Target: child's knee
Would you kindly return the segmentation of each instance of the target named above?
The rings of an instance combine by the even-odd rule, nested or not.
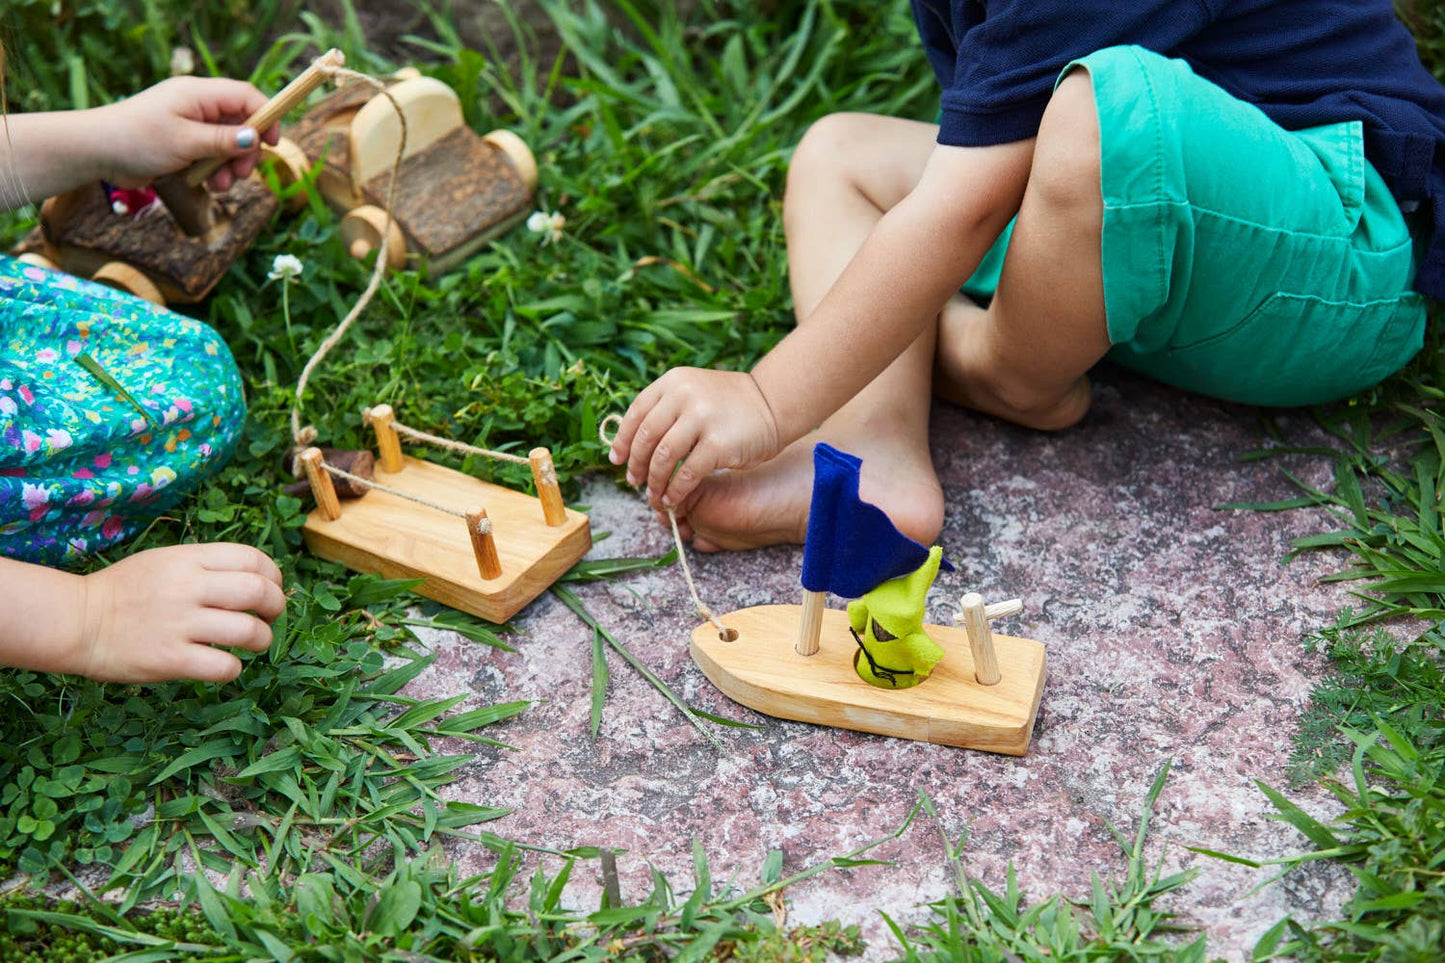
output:
[[[1082,376],[1063,386],[1041,384],[1016,372],[1000,370],[991,373],[986,383],[977,387],[988,396],[984,409],[1015,423],[1041,431],[1060,431],[1074,426],[1086,415],[1091,403],[1091,389],[1088,377]]]
[[[868,139],[865,133],[869,123],[877,119],[865,114],[844,112],[827,115],[811,125],[795,149],[789,165],[788,180],[788,193],[795,193],[800,187],[816,185],[820,182],[852,180],[856,175],[856,163]]]
[[[1098,116],[1091,79],[1085,70],[1076,69],[1064,77],[1055,91],[1040,125],[1029,182],[1029,189],[1044,196],[1057,206],[1075,206],[1080,200],[1089,199],[1095,207],[1100,201],[1100,138]]]

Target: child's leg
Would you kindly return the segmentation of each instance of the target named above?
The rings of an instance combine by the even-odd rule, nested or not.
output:
[[[1103,210],[1099,176],[1099,126],[1089,74],[1076,70],[1060,83],[1041,123],[1030,176],[995,295],[986,311],[961,297],[953,299],[940,317],[935,390],[947,399],[1036,429],[1066,428],[1084,416],[1091,398],[1086,371],[1110,349],[1104,306],[1100,238]]]
[[[1060,425],[1081,415],[1088,402],[1083,370],[1108,349],[1110,359],[1173,385],[1221,398],[1261,405],[1317,404],[1350,396],[1398,370],[1421,346],[1426,313],[1422,297],[1412,292],[1416,244],[1396,201],[1364,154],[1364,135],[1358,121],[1286,132],[1259,110],[1193,73],[1187,64],[1135,47],[1113,47],[1083,58],[1058,86],[1038,138],[1033,169],[992,304],[986,312],[953,306],[940,326],[938,385],[948,396],[1031,424],[1052,412]]]
[[[817,431],[798,440],[769,462],[751,471],[721,473],[706,479],[678,514],[700,551],[803,541],[811,491],[813,445],[822,440],[864,458],[860,496],[884,509],[903,532],[927,544],[937,535],[942,523],[942,495],[928,451],[928,431],[935,332],[931,326],[916,342]],[[839,114],[825,118],[809,130],[794,154],[789,172],[784,214],[791,285],[797,319],[804,324],[883,214],[913,189],[936,142],[936,126],[867,114]]]
[[[0,257],[0,555],[47,564],[73,563],[129,537],[219,469],[229,455],[245,419],[240,379],[225,343],[206,325],[131,297]],[[83,354],[97,361],[150,416],[150,420],[76,360]]]

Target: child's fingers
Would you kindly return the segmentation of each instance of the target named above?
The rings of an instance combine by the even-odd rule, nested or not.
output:
[[[257,165],[258,155],[254,154],[247,154],[232,161],[229,165],[235,179],[239,181],[248,178]]]
[[[628,461],[627,476],[628,483],[637,486],[647,484],[651,476],[651,468],[658,443],[666,436],[677,418],[676,406],[668,399],[663,399],[650,410],[637,427],[631,443]]]
[[[666,506],[678,503],[693,486],[685,486],[688,491],[681,491],[674,480],[679,461],[685,463],[695,450],[701,431],[700,427],[689,419],[675,420],[653,450],[653,455],[648,467],[647,490],[651,499]],[[673,493],[671,498],[666,495],[669,491]]]
[[[264,552],[251,546],[237,543],[219,542],[186,546],[198,555],[197,561],[200,567],[213,571],[255,572],[280,587],[282,584],[282,573],[274,561]]]
[[[229,648],[242,648],[257,652],[266,650],[272,642],[272,631],[269,625],[254,616],[241,612],[213,608],[203,609],[194,622],[190,634],[192,639],[198,643]]]
[[[215,124],[198,121],[181,121],[176,131],[180,153],[193,161],[216,157],[237,157],[258,150],[260,143],[260,135],[253,127]]]
[[[181,89],[193,98],[194,110],[199,119],[211,122],[223,121],[228,118],[242,118],[250,116],[264,107],[268,100],[267,96],[250,83],[230,78],[189,78],[182,80],[172,80],[168,84],[185,84]]]
[[[233,160],[219,167],[207,182],[211,189],[218,192],[223,192],[229,189],[234,183],[238,183],[250,175],[256,165],[256,155],[248,154]]]
[[[185,644],[175,662],[168,666],[163,679],[183,678],[214,683],[225,683],[233,680],[241,673],[242,665],[238,658],[228,652],[207,645]]]
[[[684,512],[691,509],[694,494],[703,480],[719,466],[717,456],[705,440],[700,440],[700,435],[693,439],[691,450],[683,456],[682,463],[676,467],[664,490],[659,493],[662,505]]]
[[[286,600],[280,586],[266,577],[254,571],[209,572],[202,585],[199,600],[205,606],[239,612],[253,612],[269,622],[278,617],[285,608]]]
[[[684,540],[690,540],[696,535],[689,518],[691,512],[704,492],[700,487],[694,487],[688,495],[684,497],[672,507],[678,523],[679,531]],[[669,525],[665,511],[658,512],[658,519],[665,526]]]
[[[637,430],[654,405],[659,394],[649,385],[632,402],[620,423],[609,451],[609,460],[615,465],[621,465],[628,462]]]

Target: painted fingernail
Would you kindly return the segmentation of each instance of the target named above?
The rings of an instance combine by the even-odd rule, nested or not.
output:
[[[257,132],[251,127],[243,127],[237,133],[236,140],[238,148],[245,150],[254,147],[257,142],[258,138]]]

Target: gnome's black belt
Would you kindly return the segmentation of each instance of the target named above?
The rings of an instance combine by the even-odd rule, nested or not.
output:
[[[897,687],[897,675],[914,675],[914,670],[893,669],[879,665],[871,655],[858,632],[850,626],[850,631],[866,659],[875,677],[886,680],[891,686]]]

